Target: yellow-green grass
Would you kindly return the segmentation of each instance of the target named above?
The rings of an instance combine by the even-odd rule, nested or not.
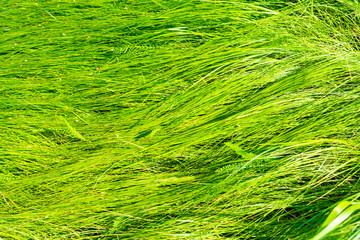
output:
[[[0,200],[0,238],[5,239],[282,239],[358,239],[357,201],[359,169],[360,48],[359,21],[360,7],[356,1],[318,0],[314,1],[176,0],[96,0],[28,1],[0,0]],[[348,211],[342,222],[331,210],[339,204],[340,214]]]

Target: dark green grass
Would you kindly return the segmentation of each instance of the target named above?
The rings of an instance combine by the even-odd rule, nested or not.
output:
[[[0,237],[4,239],[311,239],[335,204],[359,192],[359,149],[360,69],[359,4],[351,1],[252,1],[148,0],[126,1],[2,1],[0,5],[0,141]],[[341,226],[327,239],[346,239],[358,225],[356,215]]]

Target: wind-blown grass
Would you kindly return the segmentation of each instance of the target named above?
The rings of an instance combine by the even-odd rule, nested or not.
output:
[[[330,239],[356,239],[359,221],[354,209],[341,209],[351,214],[331,231],[322,232],[336,215],[326,216],[343,200],[355,206],[359,185],[359,111],[360,107],[359,4],[352,1],[247,1],[183,0],[121,1],[8,1],[0,0],[0,60],[0,116],[0,164],[0,237],[6,239],[311,239],[321,235]]]

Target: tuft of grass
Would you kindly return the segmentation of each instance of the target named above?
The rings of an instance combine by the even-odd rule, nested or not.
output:
[[[116,1],[100,0],[28,1],[0,0],[0,166],[0,238],[9,239],[277,239],[359,239],[357,195],[359,187],[359,148],[360,68],[359,7],[357,1],[347,0],[252,1],[238,0],[188,0]]]

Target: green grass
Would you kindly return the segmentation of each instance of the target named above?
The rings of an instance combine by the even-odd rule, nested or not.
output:
[[[64,0],[60,1],[0,0],[0,239],[285,239],[358,239],[360,222],[358,213],[360,118],[360,4],[351,0],[256,1],[230,0]]]

